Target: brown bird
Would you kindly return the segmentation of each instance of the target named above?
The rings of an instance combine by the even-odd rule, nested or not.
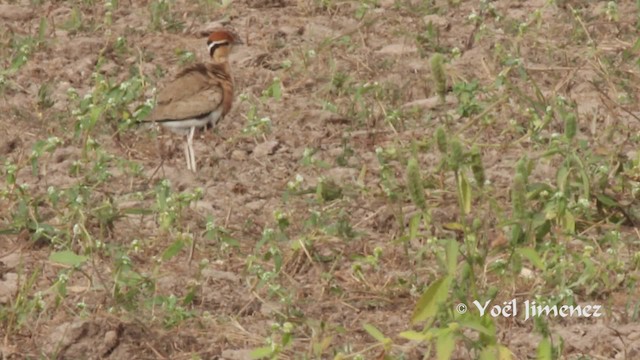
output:
[[[229,112],[232,106],[234,88],[228,58],[232,45],[242,43],[238,37],[233,32],[226,30],[219,30],[211,33],[207,41],[208,50],[212,61],[208,63],[198,63],[185,68],[168,84],[158,93],[156,105],[145,122],[155,122],[176,133],[186,135],[185,153],[189,170],[196,172],[196,164],[193,146],[193,139],[196,128],[202,128],[209,125],[214,126]]]

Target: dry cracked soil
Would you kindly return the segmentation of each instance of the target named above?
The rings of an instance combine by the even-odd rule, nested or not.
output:
[[[255,348],[279,348],[273,358],[333,358],[339,353],[370,359],[437,358],[426,345],[397,336],[403,331],[422,329],[410,320],[421,293],[442,273],[442,255],[434,239],[469,241],[458,226],[464,216],[482,219],[479,247],[486,249],[484,267],[476,267],[478,289],[496,289],[499,301],[549,295],[566,285],[577,304],[602,304],[604,316],[597,318],[552,318],[544,323],[500,316],[495,321],[496,339],[517,359],[534,358],[546,332],[562,359],[639,359],[637,266],[613,271],[593,282],[607,286],[590,288],[577,277],[571,287],[525,262],[517,275],[492,270],[491,264],[509,261],[508,222],[500,213],[508,211],[515,164],[524,155],[537,160],[531,178],[555,181],[560,161],[542,159],[545,148],[531,136],[527,109],[540,99],[561,96],[576,104],[579,139],[605,158],[634,159],[637,150],[638,116],[637,95],[638,64],[619,60],[638,57],[635,2],[558,1],[270,0],[80,1],[0,1],[1,78],[0,151],[4,181],[0,216],[0,353],[4,359],[250,359]],[[221,26],[234,29],[244,41],[231,55],[236,94],[233,110],[216,129],[198,135],[195,144],[199,173],[187,172],[181,145],[185,139],[131,121],[140,107],[186,63],[206,60],[205,35]],[[440,124],[468,144],[479,144],[491,195],[473,198],[473,212],[461,216],[454,177],[441,171],[442,156],[431,140]],[[553,225],[545,241],[564,244],[567,253],[608,250],[599,240],[614,221],[577,221],[576,237],[566,237]],[[425,179],[428,225],[417,225],[418,236],[405,237],[418,208],[405,193],[405,157],[414,153]],[[615,226],[616,235],[629,240],[615,249],[621,263],[631,264],[640,246],[632,214]],[[446,53],[447,96],[440,101],[429,61],[434,52]],[[453,359],[478,358],[478,335],[471,330],[456,340]],[[452,84],[475,84],[486,90],[470,91],[483,111],[462,117],[460,108],[475,109]],[[562,122],[540,120],[538,136],[549,140],[564,130]],[[392,346],[381,345],[363,325],[372,324],[394,342]],[[137,90],[125,104],[108,108],[107,102],[123,100],[122,83]],[[611,198],[633,200],[635,193],[612,184]],[[89,130],[84,119],[102,105],[103,111]],[[83,257],[79,266],[70,265],[67,250]],[[64,199],[57,208],[51,198],[58,190]],[[94,103],[83,111],[82,99]]]

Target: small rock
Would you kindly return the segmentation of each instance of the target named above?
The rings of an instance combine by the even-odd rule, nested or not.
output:
[[[522,268],[520,274],[520,276],[528,280],[531,280],[535,278],[535,273],[530,269],[526,268]]]
[[[249,349],[243,349],[239,350],[223,350],[221,356],[222,354],[222,358],[229,360],[242,360],[249,359],[253,358],[252,354],[253,350]]]
[[[57,84],[56,88],[51,96],[51,99],[54,103],[54,109],[59,110],[63,110],[67,107],[68,98],[67,91],[72,87],[70,83],[66,81],[61,81]]]
[[[223,280],[232,282],[236,283],[240,281],[239,277],[235,273],[223,271],[221,271],[214,269],[206,268],[201,271],[204,278],[211,280]]]
[[[273,155],[279,147],[280,143],[279,142],[275,140],[270,140],[272,141],[268,141],[258,144],[253,150],[253,155],[257,157],[264,157],[268,155]]]
[[[424,99],[420,99],[404,104],[403,107],[417,107],[423,109],[432,109],[436,108],[442,104],[438,96],[428,98]],[[453,105],[457,103],[457,98],[453,95],[446,95],[444,104],[449,105]]]
[[[261,210],[264,206],[266,202],[265,200],[259,199],[245,204],[245,208],[252,211],[257,211]]]
[[[413,53],[417,53],[417,47],[413,45],[401,44],[389,44],[376,52],[380,54],[395,55],[400,55]]]
[[[246,160],[247,156],[247,153],[243,150],[233,150],[232,154],[231,155],[231,159],[234,160],[241,161]]]
[[[305,32],[309,39],[319,39],[330,38],[335,37],[338,31],[315,22],[309,22],[306,26]]]
[[[287,36],[294,35],[294,34],[298,35],[302,35],[304,32],[304,27],[291,26],[287,25],[284,25],[279,27],[277,33],[283,34]]]
[[[388,9],[393,7],[395,5],[396,1],[394,0],[381,0],[379,3],[380,7],[384,9]]]
[[[349,122],[348,118],[339,114],[328,111],[322,110],[311,110],[304,112],[301,121],[314,123],[315,124],[345,124]]]
[[[432,14],[431,15],[427,15],[423,17],[423,20],[425,24],[429,24],[430,23],[437,28],[441,29],[445,29],[449,27],[449,23],[446,18],[443,17],[438,15]]]
[[[19,265],[20,261],[20,254],[17,252],[13,252],[0,259],[0,263],[4,264],[7,268],[14,268]]]
[[[9,272],[11,273],[5,273],[1,279],[0,277],[0,304],[7,304],[15,294],[18,288],[18,274]]]
[[[266,316],[270,316],[277,313],[282,313],[280,312],[284,311],[283,307],[280,303],[276,302],[270,302],[266,301],[268,302],[263,302],[260,308],[260,313]]]
[[[287,6],[284,0],[250,0],[247,2],[250,8],[275,8]]]
[[[27,20],[33,17],[33,11],[27,7],[23,7],[15,5],[0,4],[0,18],[5,20],[14,21],[22,21]]]
[[[66,348],[83,337],[84,337],[87,332],[90,325],[87,321],[77,321],[73,323],[69,322],[60,325],[53,330],[46,342],[44,348],[47,353],[52,353],[57,350]]]
[[[113,62],[107,62],[107,63],[103,65],[100,69],[100,73],[106,75],[113,76],[117,75],[120,69],[118,65]]]
[[[329,179],[333,180],[337,184],[341,186],[345,184],[354,182],[357,178],[359,173],[357,169],[342,167],[337,167],[331,169],[326,172],[325,176]]]
[[[118,335],[116,331],[114,330],[110,330],[105,333],[101,354],[106,354],[114,348],[118,343]]]

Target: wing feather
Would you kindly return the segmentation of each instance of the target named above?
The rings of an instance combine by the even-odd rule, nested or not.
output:
[[[178,75],[175,79],[158,93],[156,106],[145,121],[150,122],[160,122],[164,121],[188,119],[201,117],[217,109],[221,106],[223,98],[223,90],[219,82],[207,75],[205,66],[197,65],[186,69]]]

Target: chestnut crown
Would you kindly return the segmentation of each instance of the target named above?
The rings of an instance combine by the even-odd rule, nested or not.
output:
[[[209,52],[209,54],[214,61],[219,62],[225,62],[229,53],[231,45],[242,44],[242,42],[237,34],[229,30],[218,30],[212,32],[209,36],[207,41],[207,45]]]

